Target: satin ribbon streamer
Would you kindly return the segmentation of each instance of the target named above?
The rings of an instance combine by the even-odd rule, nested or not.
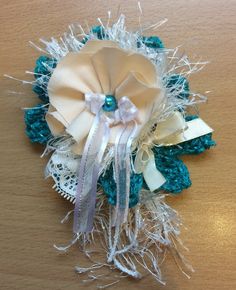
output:
[[[102,108],[105,100],[105,95],[89,93],[84,95],[87,108],[96,116],[86,141],[82,157],[78,174],[78,183],[76,195],[76,199],[74,213],[74,219],[73,230],[75,233],[84,232],[90,232],[93,227],[93,221],[95,213],[95,209],[97,186],[97,182],[99,175],[99,170],[105,150],[109,141],[111,124],[123,123],[123,127],[117,137],[115,145],[115,175],[117,186],[116,216],[115,221],[121,223],[126,220],[129,206],[130,176],[130,162],[129,158],[131,149],[132,140],[135,134],[136,128],[136,119],[138,111],[132,102],[125,96],[118,101],[118,108],[116,111],[109,115],[104,112]]]

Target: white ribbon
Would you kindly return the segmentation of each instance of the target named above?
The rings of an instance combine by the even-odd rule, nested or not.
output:
[[[115,223],[120,224],[126,222],[128,213],[129,203],[130,181],[130,153],[132,141],[134,137],[136,129],[136,120],[138,111],[134,104],[125,96],[118,100],[118,109],[111,114],[107,115],[102,109],[105,99],[105,95],[89,93],[85,95],[85,101],[87,108],[96,115],[85,144],[78,174],[78,183],[76,195],[76,199],[74,213],[74,222],[73,227],[74,233],[85,232],[90,232],[93,227],[93,221],[95,213],[95,209],[97,186],[97,182],[99,175],[99,169],[109,140],[111,124],[122,123],[123,125],[117,137],[115,145],[115,171],[117,187],[116,214]]]

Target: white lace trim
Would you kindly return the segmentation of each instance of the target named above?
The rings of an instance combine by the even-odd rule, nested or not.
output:
[[[79,166],[80,160],[80,156],[74,154],[70,151],[64,151],[56,150],[52,155],[46,167],[45,172],[45,177],[52,177],[55,183],[53,187],[56,191],[60,193],[63,197],[72,202],[74,202],[76,193],[77,184],[77,171]]]
[[[71,150],[71,146],[62,147],[57,149],[54,148],[54,152],[49,160],[45,169],[45,178],[52,177],[55,183],[53,187],[57,192],[61,194],[65,199],[69,200],[74,203],[75,201],[76,192],[78,181],[78,170],[81,158],[81,156],[74,154]],[[114,155],[114,151],[113,146],[109,146],[106,151],[103,162],[102,162],[100,170],[99,175],[103,173],[110,164]]]

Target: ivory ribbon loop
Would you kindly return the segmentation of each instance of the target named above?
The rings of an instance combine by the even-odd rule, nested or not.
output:
[[[187,124],[185,120],[180,112],[176,111],[165,120],[157,124],[156,129],[154,132],[154,142],[158,144],[162,144],[164,145],[169,142],[169,140],[173,137],[178,135],[184,132],[187,128]]]
[[[144,144],[137,152],[134,164],[135,170],[135,172],[139,174],[142,173],[146,183],[151,191],[153,191],[159,188],[164,184],[166,180],[159,170],[158,171],[156,167],[154,155],[151,149],[152,148],[147,145],[149,144]]]
[[[139,174],[143,173],[151,157],[152,152],[149,147],[148,144],[143,144],[141,148],[137,151],[135,160],[134,165],[135,171],[138,175]]]
[[[107,97],[103,94],[86,93],[85,96],[85,102],[86,106],[92,113],[96,115],[98,113],[105,101],[105,97]]]
[[[201,118],[197,118],[190,121],[186,122],[186,127],[187,127],[184,131],[179,134],[177,134],[168,139],[164,145],[167,146],[169,146],[179,144],[183,142],[191,140],[199,137],[213,132],[213,129],[206,124]]]
[[[123,123],[127,123],[133,120],[137,117],[138,111],[138,110],[134,104],[128,99],[129,98],[125,96],[121,98],[118,103],[119,109],[115,111],[115,119],[118,123],[120,121]]]
[[[166,181],[165,177],[163,176],[159,170],[157,170],[155,162],[155,160],[153,152],[151,151],[150,153],[148,162],[143,172],[143,174],[145,181],[147,184],[149,188],[152,192],[156,190],[162,186]]]

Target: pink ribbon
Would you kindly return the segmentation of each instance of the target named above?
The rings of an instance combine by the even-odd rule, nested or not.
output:
[[[130,150],[132,142],[136,129],[136,119],[138,111],[134,104],[125,96],[118,101],[118,109],[108,116],[102,109],[105,99],[105,95],[101,94],[86,93],[85,98],[86,106],[92,113],[96,115],[85,144],[84,150],[82,156],[78,174],[78,183],[76,195],[76,199],[74,213],[74,219],[73,230],[75,233],[84,232],[90,232],[93,227],[93,223],[95,212],[97,185],[102,159],[108,143],[110,135],[110,125],[122,122],[125,126],[120,132],[117,137],[115,145],[115,174],[117,186],[116,219],[119,219],[119,222],[123,222],[126,220],[129,204],[130,178]]]

